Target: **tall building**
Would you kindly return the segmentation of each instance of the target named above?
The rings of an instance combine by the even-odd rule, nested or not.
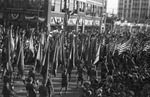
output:
[[[118,5],[118,17],[121,18],[125,19],[132,22],[136,21],[143,22],[143,23],[148,19],[150,19],[150,0],[119,0]]]

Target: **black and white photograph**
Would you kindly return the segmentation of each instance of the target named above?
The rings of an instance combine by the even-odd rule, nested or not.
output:
[[[0,97],[150,97],[150,24],[150,0],[0,0]]]

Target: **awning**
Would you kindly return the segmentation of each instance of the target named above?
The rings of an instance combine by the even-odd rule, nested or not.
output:
[[[87,0],[86,3],[88,3],[98,6],[102,7],[104,5],[102,3],[94,0]]]
[[[101,0],[75,0],[78,1],[87,3],[91,3],[90,4],[102,7],[104,5],[100,2],[99,1]]]
[[[86,4],[87,0],[78,0],[76,1],[85,2]]]

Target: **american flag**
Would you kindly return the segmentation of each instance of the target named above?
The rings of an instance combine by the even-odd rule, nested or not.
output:
[[[126,51],[126,50],[130,50],[132,45],[132,39],[129,39],[129,40],[122,44],[118,44],[117,49],[119,53],[119,55]]]
[[[150,50],[150,45],[146,45],[143,50],[143,51],[147,51]]]

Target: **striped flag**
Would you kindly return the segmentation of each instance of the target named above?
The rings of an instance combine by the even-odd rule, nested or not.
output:
[[[119,55],[126,51],[126,50],[130,50],[131,48],[131,44],[132,46],[131,42],[132,42],[130,38],[129,40],[118,47]]]

